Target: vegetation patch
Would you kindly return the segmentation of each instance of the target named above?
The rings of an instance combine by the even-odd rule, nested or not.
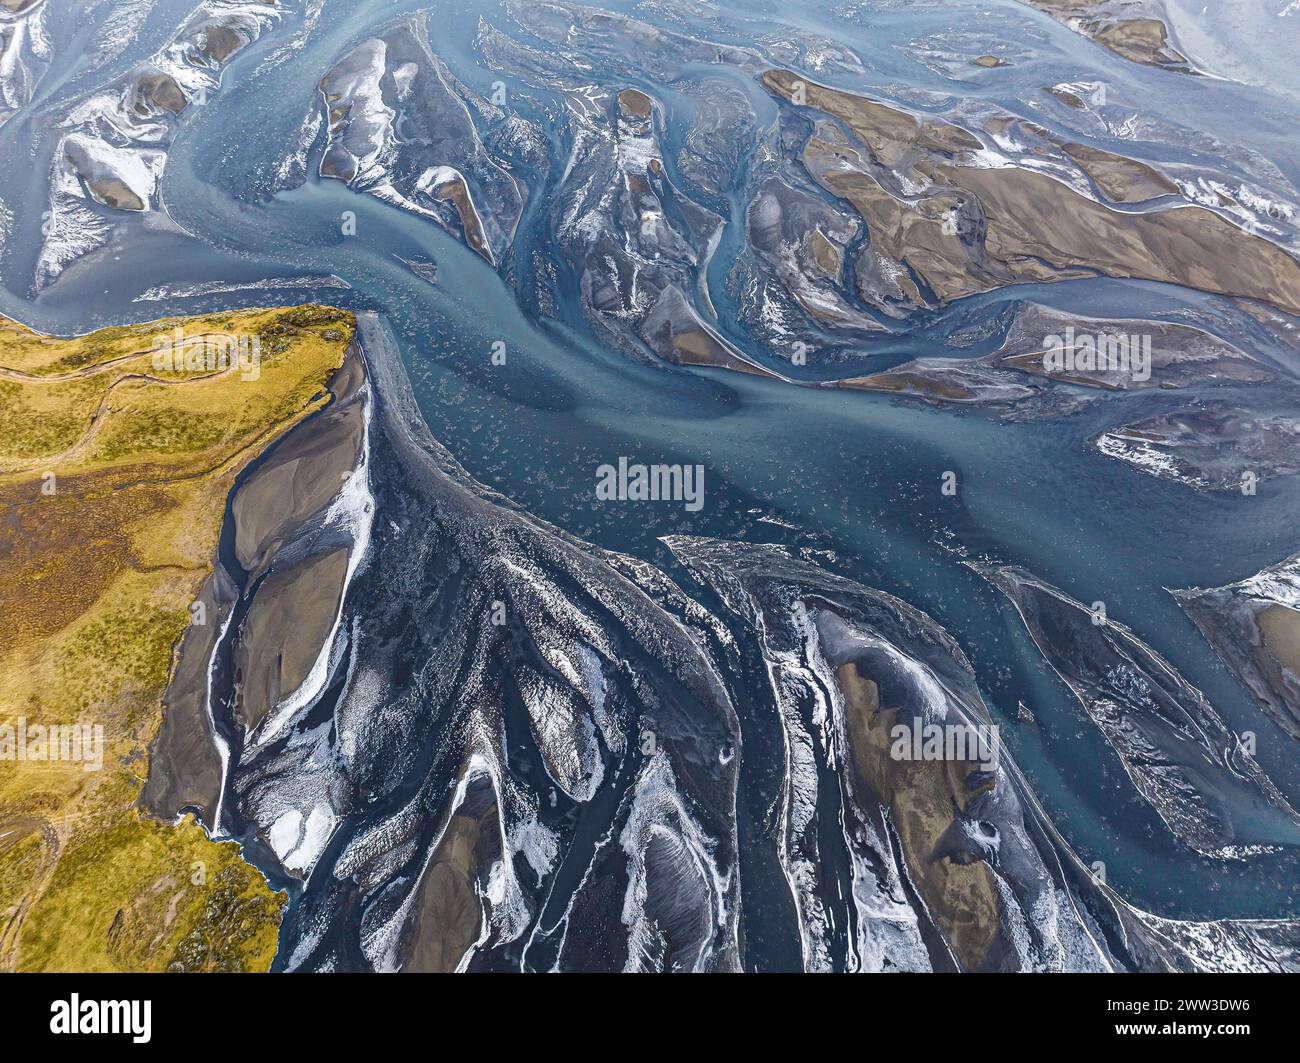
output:
[[[241,858],[237,844],[211,842],[197,822],[154,823],[136,808],[178,643],[214,556],[229,493],[239,472],[273,440],[328,401],[327,381],[341,364],[356,327],[351,313],[315,305],[154,321],[63,339],[45,336],[0,317],[0,415],[7,428],[0,446],[0,615],[0,728],[82,727],[101,736],[99,763],[65,758],[0,758],[0,969],[95,971],[158,970],[265,971],[274,956],[283,899]],[[153,350],[179,337],[238,341],[261,355],[256,372],[159,367]]]

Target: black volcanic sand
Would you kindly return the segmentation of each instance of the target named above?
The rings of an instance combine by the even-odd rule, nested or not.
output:
[[[241,595],[241,589],[266,571],[277,549],[336,497],[345,474],[355,466],[361,438],[361,408],[357,399],[365,382],[364,364],[355,346],[328,385],[333,401],[294,427],[244,470],[231,494],[213,571],[200,594],[205,624],[191,624],[183,636],[171,682],[165,695],[163,720],[151,751],[150,770],[139,801],[144,809],[169,822],[186,810],[201,809],[201,820],[212,830],[212,816],[220,798],[223,771],[208,712],[210,662],[220,633]],[[274,651],[288,660],[313,660],[329,628],[299,620],[280,625],[280,643]],[[302,589],[313,605],[308,615],[320,616],[328,596],[305,582]],[[289,601],[296,597],[282,574],[277,574],[276,598]],[[313,581],[318,564],[300,564],[297,574]],[[334,572],[334,608],[342,588],[342,572]],[[264,672],[270,664],[256,664]]]

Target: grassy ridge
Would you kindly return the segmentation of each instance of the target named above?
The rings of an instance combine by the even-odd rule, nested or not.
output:
[[[80,762],[0,760],[0,969],[71,970],[265,969],[273,956],[282,898],[239,858],[236,845],[211,843],[196,823],[152,823],[134,807],[148,768],[148,747],[161,723],[161,701],[178,642],[214,555],[227,496],[239,471],[271,441],[327,401],[326,381],[341,364],[355,327],[350,313],[310,306],[213,315],[110,328],[67,340],[44,336],[0,318],[0,545],[0,724],[99,724],[104,730],[103,770],[86,771]],[[153,338],[180,325],[188,337],[258,337],[260,358],[256,380],[239,369],[158,370],[153,364]]]

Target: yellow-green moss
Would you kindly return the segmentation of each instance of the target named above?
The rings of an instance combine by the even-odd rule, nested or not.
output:
[[[32,723],[86,723],[104,728],[104,762],[99,772],[71,762],[0,762],[0,970],[265,970],[273,959],[283,898],[239,857],[237,845],[212,843],[196,823],[159,824],[135,809],[177,644],[215,551],[227,497],[240,469],[271,441],[328,400],[327,379],[341,364],[355,327],[351,315],[331,307],[280,308],[114,327],[67,340],[42,336],[0,317],[0,502],[6,535],[0,613],[0,723],[21,715]],[[261,336],[262,356],[256,380],[235,372],[151,374],[153,338],[179,325],[189,334]],[[54,473],[55,493],[41,491],[47,473]]]

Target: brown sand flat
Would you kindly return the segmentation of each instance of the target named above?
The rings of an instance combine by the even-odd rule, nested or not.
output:
[[[159,108],[177,114],[184,110],[189,101],[177,82],[169,75],[160,73],[142,76],[137,83],[136,90],[140,97]]]
[[[222,63],[243,45],[243,39],[234,31],[227,26],[213,25],[206,28],[204,53],[218,63]]]
[[[985,253],[1007,263],[1025,256],[1041,259],[1056,269],[1090,268],[1106,275],[1167,282],[1216,293],[1257,298],[1300,314],[1300,262],[1277,246],[1245,232],[1206,208],[1190,206],[1137,214],[1120,214],[1081,196],[1048,176],[1018,169],[988,170],[939,166],[936,175],[978,195],[988,217]]]
[[[982,146],[979,140],[966,130],[946,122],[936,120],[923,123],[911,115],[890,106],[857,95],[828,88],[799,77],[790,71],[773,69],[763,73],[763,82],[768,89],[788,100],[794,98],[796,86],[801,86],[805,103],[838,117],[869,147],[883,165],[895,166],[908,151],[920,147],[947,153],[978,149]]]
[[[1021,0],[1026,4],[1041,10],[1126,59],[1140,64],[1169,67],[1185,64],[1187,59],[1169,44],[1168,27],[1161,19],[1153,17],[1117,17],[1117,11],[1103,0]]]
[[[408,953],[402,971],[420,973],[452,973],[479,937],[482,929],[482,904],[476,887],[501,854],[497,804],[491,786],[484,778],[471,781],[462,804],[452,816],[426,868],[416,892],[416,901],[406,931]]]
[[[1169,46],[1167,28],[1161,20],[1152,18],[1136,18],[1086,24],[1094,39],[1118,54],[1134,62],[1151,65],[1166,65],[1183,62],[1185,58]]]
[[[897,710],[880,706],[876,682],[859,673],[859,665],[851,662],[837,667],[836,674],[844,699],[855,773],[885,805],[898,832],[909,875],[920,891],[927,908],[965,970],[979,969],[996,940],[999,924],[997,887],[989,867],[982,861],[961,864],[936,851],[954,822],[954,810],[964,809],[974,794],[966,790],[965,777],[975,765],[956,761],[900,761],[890,757],[890,729],[897,720]]]
[[[909,169],[937,183],[941,190],[911,202],[897,198],[870,172],[868,162],[852,147],[813,135],[804,147],[803,162],[826,188],[852,203],[868,225],[872,247],[913,268],[944,302],[1014,283],[1057,280],[1098,274],[1171,283],[1215,293],[1258,299],[1300,314],[1300,261],[1279,247],[1200,206],[1184,206],[1141,213],[1121,213],[1080,194],[1051,176],[1013,166],[993,169],[963,164],[963,152],[977,149],[981,142],[969,132],[942,120],[923,120],[876,101],[799,79],[789,71],[773,69],[762,76],[769,91],[843,119],[881,167]],[[1141,162],[1073,144],[1072,154],[1117,201],[1136,201],[1171,189],[1163,177]],[[981,237],[945,223],[974,196],[986,223]]]
[[[491,264],[495,265],[495,260],[487,241],[480,218],[474,206],[468,189],[463,179],[458,178],[437,186],[434,193],[440,199],[450,201],[455,208],[460,219],[467,243]]]
[[[975,392],[946,381],[908,372],[892,372],[845,379],[835,382],[837,387],[887,392],[896,392],[955,401],[968,401],[975,397]]]
[[[115,179],[102,179],[86,183],[94,198],[101,203],[114,209],[137,211],[144,211],[145,203],[124,183]]]
[[[628,113],[640,118],[648,118],[652,112],[652,102],[646,94],[634,88],[628,88],[619,93],[619,106]]]
[[[688,331],[672,335],[672,342],[679,364],[722,367],[765,377],[776,378],[774,374],[762,367],[748,363],[733,356],[708,333],[700,331]]]
[[[1280,604],[1272,604],[1258,615],[1257,622],[1269,652],[1280,665],[1294,675],[1300,676],[1300,611]]]
[[[831,278],[839,278],[842,268],[842,257],[840,249],[827,238],[819,228],[814,228],[811,233],[811,242],[814,261],[820,270]]]
[[[830,190],[850,202],[866,222],[871,235],[873,248],[900,262],[905,261],[920,275],[939,298],[945,302],[986,291],[1008,282],[999,275],[981,267],[957,234],[945,231],[944,214],[958,207],[959,201],[953,196],[934,196],[926,201],[926,213],[893,197],[873,176],[863,171],[844,170],[827,172],[825,181]],[[823,145],[814,139],[809,144],[805,154],[818,152]]]
[[[1178,192],[1178,186],[1144,163],[1095,148],[1075,143],[1064,143],[1062,148],[1093,180],[1107,198],[1114,202],[1127,203],[1140,202],[1166,194]]]

